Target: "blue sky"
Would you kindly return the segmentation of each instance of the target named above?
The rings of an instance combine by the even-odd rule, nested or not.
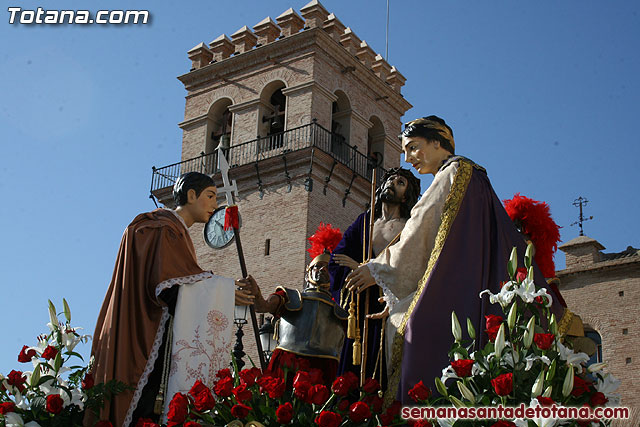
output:
[[[99,0],[46,2],[46,7],[61,9],[148,9],[152,22],[145,25],[9,25],[9,11],[0,11],[0,38],[3,47],[0,53],[0,189],[3,193],[1,258],[2,288],[0,308],[5,324],[0,333],[0,373],[19,367],[16,357],[23,344],[32,345],[48,320],[47,298],[60,305],[63,296],[69,300],[76,324],[91,333],[110,278],[122,231],[136,214],[155,207],[148,197],[152,167],[179,161],[185,90],[176,77],[189,71],[190,65],[186,52],[201,41],[207,43],[223,33],[230,35],[244,25],[251,27],[267,16],[274,18],[290,7],[299,10],[307,1],[190,1],[184,2]],[[584,213],[595,217],[585,224],[585,233],[601,242],[611,252],[640,246],[637,160],[640,156],[638,129],[640,97],[640,4],[635,1],[598,2],[593,0],[539,1],[391,1],[389,60],[408,78],[402,94],[415,106],[404,116],[405,120],[436,113],[454,128],[457,151],[486,167],[498,196],[505,200],[517,192],[549,203],[565,243],[578,235],[578,228],[570,226],[579,213],[572,203],[579,195],[591,200]],[[350,1],[325,0],[322,4],[379,53],[385,53],[386,0]],[[43,2],[11,1],[4,5],[35,9]],[[558,268],[565,265],[561,252],[555,257]],[[423,179],[424,190],[431,179]]]

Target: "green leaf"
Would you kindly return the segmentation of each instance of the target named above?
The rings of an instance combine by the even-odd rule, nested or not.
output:
[[[65,351],[65,355],[78,357],[80,359],[83,361],[84,361],[82,355],[76,352],[71,351],[67,351],[66,353]]]
[[[66,300],[66,299],[63,298],[64,314],[67,321],[68,322],[72,321],[71,320],[71,312],[68,304]]]

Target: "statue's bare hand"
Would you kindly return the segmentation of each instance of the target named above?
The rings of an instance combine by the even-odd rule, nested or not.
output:
[[[255,279],[249,274],[246,278],[242,279],[236,280],[236,284],[239,288],[247,291],[255,297],[261,297],[261,291]]]
[[[354,270],[359,267],[359,263],[347,255],[343,254],[334,254],[333,259],[337,264],[341,266],[351,268],[349,269]]]
[[[385,304],[385,307],[383,311],[378,313],[373,313],[366,316],[369,319],[384,319],[389,316],[389,311],[390,313],[389,306]],[[380,302],[384,302],[384,297],[383,299],[382,297],[377,300]]]
[[[359,267],[353,271],[347,276],[346,283],[347,290],[351,291],[354,290],[358,292],[361,292],[367,288],[372,286],[376,284],[375,280],[371,274],[370,271],[366,265],[364,265]]]
[[[255,297],[248,291],[246,290],[240,289],[236,289],[235,292],[235,305],[241,306],[252,305],[253,305]]]

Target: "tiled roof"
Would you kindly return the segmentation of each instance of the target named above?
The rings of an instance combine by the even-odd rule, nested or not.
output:
[[[632,246],[628,246],[626,250],[616,253],[602,253],[602,261],[616,260],[631,257],[640,257],[640,249],[634,248]]]

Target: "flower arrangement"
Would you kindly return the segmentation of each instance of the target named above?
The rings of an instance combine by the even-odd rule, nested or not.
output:
[[[71,326],[71,312],[67,302],[63,299],[65,322],[59,321],[54,304],[49,300],[49,333],[37,337],[38,343],[31,347],[24,345],[18,356],[18,361],[25,364],[31,362],[34,370],[28,371],[12,370],[6,377],[0,374],[0,426],[44,427],[49,426],[83,426],[84,411],[88,409],[97,412],[103,405],[104,399],[125,389],[125,385],[114,380],[106,384],[95,384],[91,375],[87,373],[89,366],[66,366],[71,359],[83,360],[81,355],[73,350],[80,343],[86,343],[91,337],[87,335],[80,335],[77,328]],[[101,427],[109,426],[110,422],[100,422]]]
[[[321,370],[310,368],[303,361],[292,356],[284,362],[284,368],[278,372],[263,372],[255,367],[238,371],[234,363],[234,371],[223,369],[217,373],[217,380],[212,391],[198,380],[187,394],[177,393],[170,402],[167,427],[177,426],[194,427],[205,425],[227,425],[235,420],[247,423],[253,421],[259,426],[305,426],[316,425],[321,427],[393,425],[406,423],[400,417],[400,403],[396,402],[384,411],[379,382],[370,378],[359,388],[358,379],[351,371],[337,378],[329,385],[325,384]]]
[[[435,378],[435,385],[441,396],[432,400],[425,393],[412,396],[416,402],[432,406],[485,407],[501,405],[505,407],[516,407],[522,404],[532,407],[554,405],[568,407],[578,407],[617,406],[620,397],[614,393],[620,382],[603,370],[605,363],[586,365],[590,357],[584,353],[577,353],[564,345],[558,333],[558,322],[551,310],[552,298],[544,288],[536,286],[533,280],[532,249],[530,244],[525,254],[524,262],[526,269],[517,270],[517,252],[513,249],[508,266],[510,280],[503,284],[499,293],[494,294],[487,290],[481,292],[480,297],[488,295],[490,302],[501,306],[504,316],[486,315],[486,331],[488,341],[484,348],[476,348],[476,333],[471,322],[467,318],[467,332],[470,339],[463,339],[461,327],[456,314],[452,311],[452,333],[455,341],[449,354],[452,359],[449,366],[443,369],[442,378]],[[543,418],[537,419],[514,419],[508,420],[474,421],[474,425],[482,425],[498,427],[517,426],[591,426],[608,425],[608,421],[591,419],[580,420]],[[453,425],[456,420],[438,420],[439,425]]]

